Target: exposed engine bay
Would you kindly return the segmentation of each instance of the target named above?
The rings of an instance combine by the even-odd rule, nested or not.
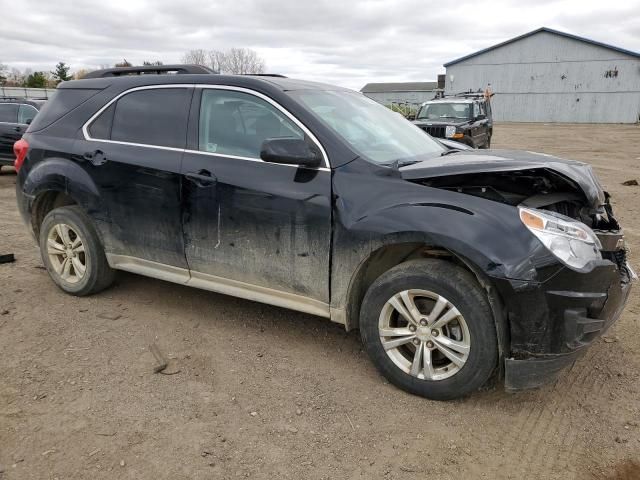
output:
[[[589,204],[581,188],[573,181],[549,169],[542,168],[528,170],[463,174],[424,179],[419,181],[422,185],[463,193],[515,206],[519,205],[552,211],[580,221],[594,229],[610,230],[619,228],[617,222],[611,214],[608,204],[596,207]]]
[[[559,173],[547,168],[507,171],[479,172],[436,177],[411,181],[431,187],[453,191],[515,206],[522,206],[551,211],[579,221],[587,225],[595,232],[602,244],[602,256],[619,266],[623,283],[629,282],[631,274],[627,271],[626,254],[623,236],[618,223],[613,214],[609,201],[609,194],[604,192],[605,204],[596,206],[590,204],[580,186],[575,182]]]

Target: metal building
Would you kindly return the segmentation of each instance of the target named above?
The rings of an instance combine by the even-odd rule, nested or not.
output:
[[[400,104],[419,105],[424,102],[433,98],[438,86],[437,82],[406,82],[404,83],[368,83],[360,90],[363,94],[379,103],[389,106],[396,104]]]
[[[622,123],[634,123],[640,120],[640,53],[627,50],[566,33],[543,27],[515,38],[446,63],[446,94],[488,88],[496,94],[492,99],[494,119],[498,121],[531,122]]]

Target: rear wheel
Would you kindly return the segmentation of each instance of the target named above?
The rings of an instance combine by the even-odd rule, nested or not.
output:
[[[489,378],[497,364],[497,342],[492,315],[484,293],[470,273],[443,260],[426,259],[406,262],[388,271],[374,282],[365,296],[361,310],[360,324],[362,339],[371,358],[378,369],[391,383],[414,394],[437,400],[445,400],[460,397],[480,388]]]
[[[68,293],[79,296],[88,295],[102,290],[112,283],[115,273],[108,265],[100,240],[90,220],[78,206],[66,206],[52,210],[45,218],[41,226],[39,242],[42,259],[53,281],[63,290]]]

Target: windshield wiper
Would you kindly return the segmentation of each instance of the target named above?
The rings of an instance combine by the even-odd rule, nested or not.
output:
[[[397,166],[398,168],[403,167],[414,164],[418,163],[422,160],[406,160],[408,161],[401,162],[397,161]]]
[[[457,149],[450,149],[442,152],[440,156],[445,156],[454,153],[458,153],[462,151],[463,150]]]

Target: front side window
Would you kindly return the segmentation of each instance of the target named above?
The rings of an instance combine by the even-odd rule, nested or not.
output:
[[[91,138],[147,145],[177,148],[184,148],[186,143],[186,135],[189,107],[192,90],[187,88],[155,88],[130,92],[119,99],[100,114],[88,128]]]
[[[199,151],[259,159],[262,144],[266,139],[277,138],[292,138],[305,139],[304,132],[280,111],[269,103],[262,99],[250,94],[235,91],[212,89],[205,89],[202,93],[199,126]]]
[[[287,93],[308,108],[327,126],[350,145],[360,156],[373,162],[382,164],[413,162],[438,156],[445,150],[442,146],[417,127],[396,113],[359,93],[347,91],[298,90]]]
[[[19,106],[18,119],[18,123],[23,124],[30,124],[35,117],[38,112],[36,108],[30,105],[23,104]]]
[[[0,104],[0,122],[7,123],[17,123],[17,119],[18,105],[16,104],[6,104],[8,103]]]

